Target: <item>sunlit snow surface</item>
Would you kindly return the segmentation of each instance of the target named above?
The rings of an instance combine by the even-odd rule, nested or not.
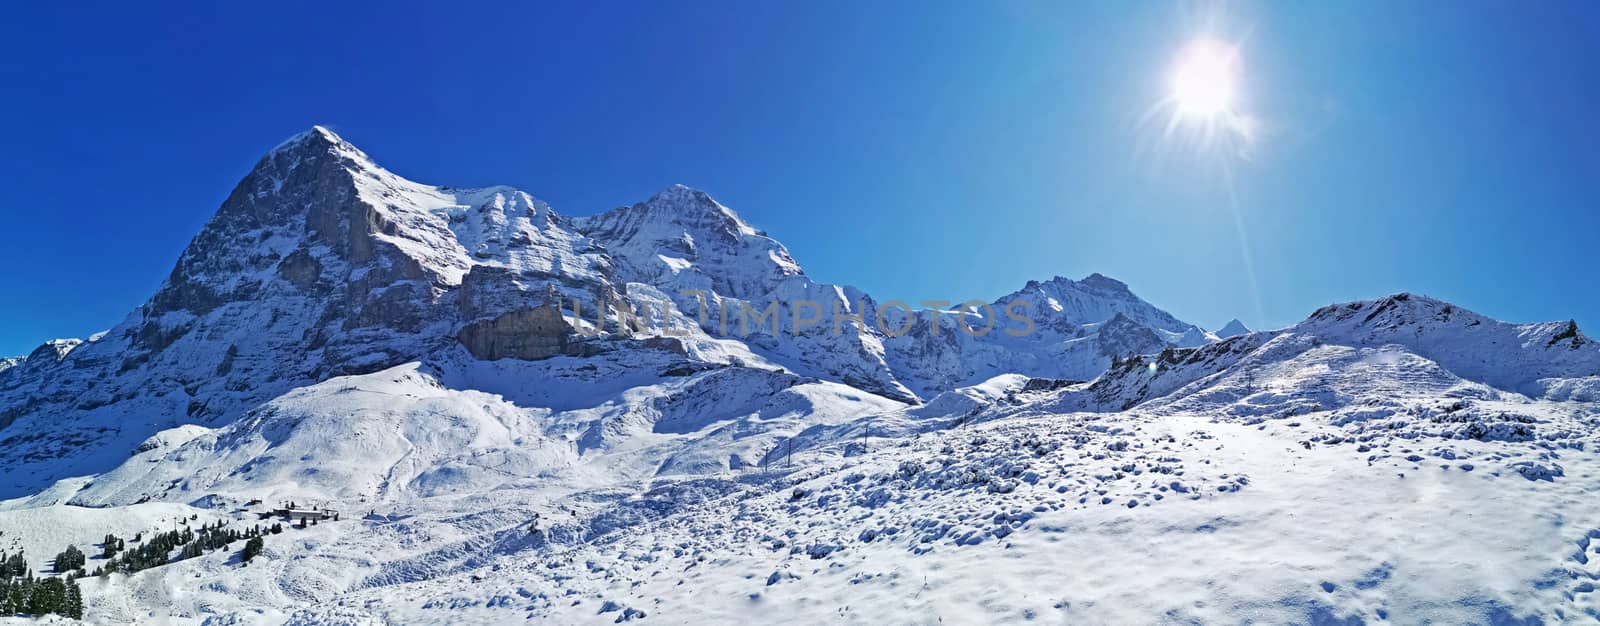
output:
[[[264,558],[244,568],[227,552],[86,585],[94,619],[229,623],[500,623],[533,619],[565,623],[611,622],[642,611],[649,621],[930,623],[1045,622],[1102,623],[1512,623],[1593,619],[1600,601],[1592,592],[1600,566],[1600,502],[1589,491],[1599,478],[1592,452],[1600,415],[1590,403],[1531,402],[1518,396],[1472,401],[1416,395],[1378,430],[1329,412],[1295,416],[1241,415],[1248,401],[1197,413],[1028,414],[1043,395],[1022,392],[1015,376],[910,411],[821,391],[805,394],[811,411],[876,413],[799,431],[791,459],[780,444],[750,469],[705,475],[650,476],[670,448],[759,416],[737,415],[689,428],[700,435],[648,435],[591,472],[570,444],[516,439],[516,409],[490,395],[413,385],[427,375],[403,367],[357,379],[338,379],[300,393],[325,394],[294,429],[244,425],[233,433],[280,432],[279,448],[301,456],[346,449],[383,424],[404,436],[363,454],[305,461],[317,472],[382,470],[383,479],[424,465],[441,476],[408,475],[409,493],[361,492],[349,475],[325,486],[285,471],[259,484],[348,502],[349,519],[270,537]],[[27,532],[65,523],[90,543],[102,533],[80,510],[54,507],[0,512],[0,527]],[[1440,426],[1504,417],[1529,427],[1528,436],[1501,430],[1474,440],[1441,435]],[[436,418],[442,405],[473,417],[446,432],[423,436],[393,425]],[[360,409],[340,402],[384,390],[421,396]],[[137,505],[92,511],[103,517],[156,518]],[[513,465],[517,481],[487,475],[494,465]],[[247,495],[246,476],[218,491]],[[342,422],[319,422],[322,411],[344,415]],[[990,409],[933,415],[963,405]],[[49,546],[74,539],[54,530]]]

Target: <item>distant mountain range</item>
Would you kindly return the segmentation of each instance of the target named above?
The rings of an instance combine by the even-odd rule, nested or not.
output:
[[[1140,299],[1122,283],[1095,273],[1078,282],[1060,277],[1028,285],[995,301],[988,314],[997,318],[1012,303],[1035,324],[1033,332],[1017,337],[974,320],[964,332],[957,314],[919,314],[907,325],[901,308],[882,312],[894,337],[879,328],[880,301],[852,287],[814,282],[784,246],[702,192],[675,184],[643,202],[590,217],[568,218],[527,193],[507,187],[464,189],[415,183],[397,176],[327,129],[316,126],[265,154],[185,250],[168,278],[147,303],[95,340],[55,340],[0,369],[0,471],[14,496],[71,474],[110,469],[154,433],[181,425],[227,425],[274,396],[336,376],[374,372],[406,363],[461,359],[470,342],[485,348],[527,330],[515,315],[557,301],[572,325],[593,324],[597,308],[615,299],[652,311],[669,299],[677,308],[656,327],[691,329],[670,343],[686,363],[777,369],[846,385],[899,402],[915,402],[1004,373],[1082,380],[1094,378],[1117,356],[1204,345],[1217,337]],[[776,336],[757,322],[747,337],[717,312],[764,311],[776,301],[783,321]],[[665,345],[616,332],[616,323],[585,350],[656,350]],[[823,322],[793,334],[792,302],[815,302]],[[835,335],[832,313],[863,316],[864,324],[844,323]],[[478,322],[468,341],[462,330]]]

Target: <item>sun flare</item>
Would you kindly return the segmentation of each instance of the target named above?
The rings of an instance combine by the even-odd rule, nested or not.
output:
[[[1170,97],[1177,107],[1177,113],[1182,117],[1208,121],[1233,114],[1236,105],[1239,76],[1239,63],[1238,52],[1233,46],[1210,39],[1200,39],[1190,44],[1181,52],[1171,75]]]

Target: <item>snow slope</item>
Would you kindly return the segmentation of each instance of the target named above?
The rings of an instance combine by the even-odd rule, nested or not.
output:
[[[300,623],[499,623],[530,618],[568,623],[609,623],[642,610],[645,620],[812,622],[821,618],[880,623],[1057,621],[1107,623],[1267,621],[1277,623],[1556,623],[1596,614],[1590,559],[1600,558],[1600,507],[1587,494],[1597,469],[1589,447],[1600,417],[1589,404],[1527,402],[1508,404],[1556,431],[1581,433],[1572,439],[1474,440],[1393,427],[1361,443],[1331,441],[1349,429],[1317,414],[1257,424],[1199,416],[1122,412],[1019,416],[867,440],[849,434],[761,470],[675,476],[569,492],[533,487],[408,500],[370,519],[321,525],[273,539],[262,567],[241,568],[216,554],[100,584],[91,593],[119,598],[135,587],[152,596],[127,604],[96,602],[107,622],[135,616]],[[280,596],[278,590],[310,576],[318,587]]]

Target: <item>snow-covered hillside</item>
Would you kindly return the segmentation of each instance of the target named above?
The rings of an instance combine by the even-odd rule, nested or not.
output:
[[[406,181],[320,126],[273,148],[231,194],[148,302],[102,335],[45,343],[26,357],[0,361],[0,550],[23,550],[35,571],[69,543],[90,555],[85,570],[117,570],[82,582],[91,622],[308,624],[702,621],[917,623],[1549,623],[1599,619],[1599,481],[1600,348],[1572,323],[1510,324],[1410,293],[1327,307],[1286,329],[1254,333],[1235,320],[1216,334],[1179,320],[1104,275],[1036,281],[994,301],[913,311],[807,275],[782,244],[703,192],[676,185],[641,203],[575,219],[513,188],[460,189]],[[281,522],[248,565],[236,545],[146,568],[101,558],[106,533],[128,537],[220,522],[241,530]],[[773,317],[747,325],[736,316],[772,305]]]

